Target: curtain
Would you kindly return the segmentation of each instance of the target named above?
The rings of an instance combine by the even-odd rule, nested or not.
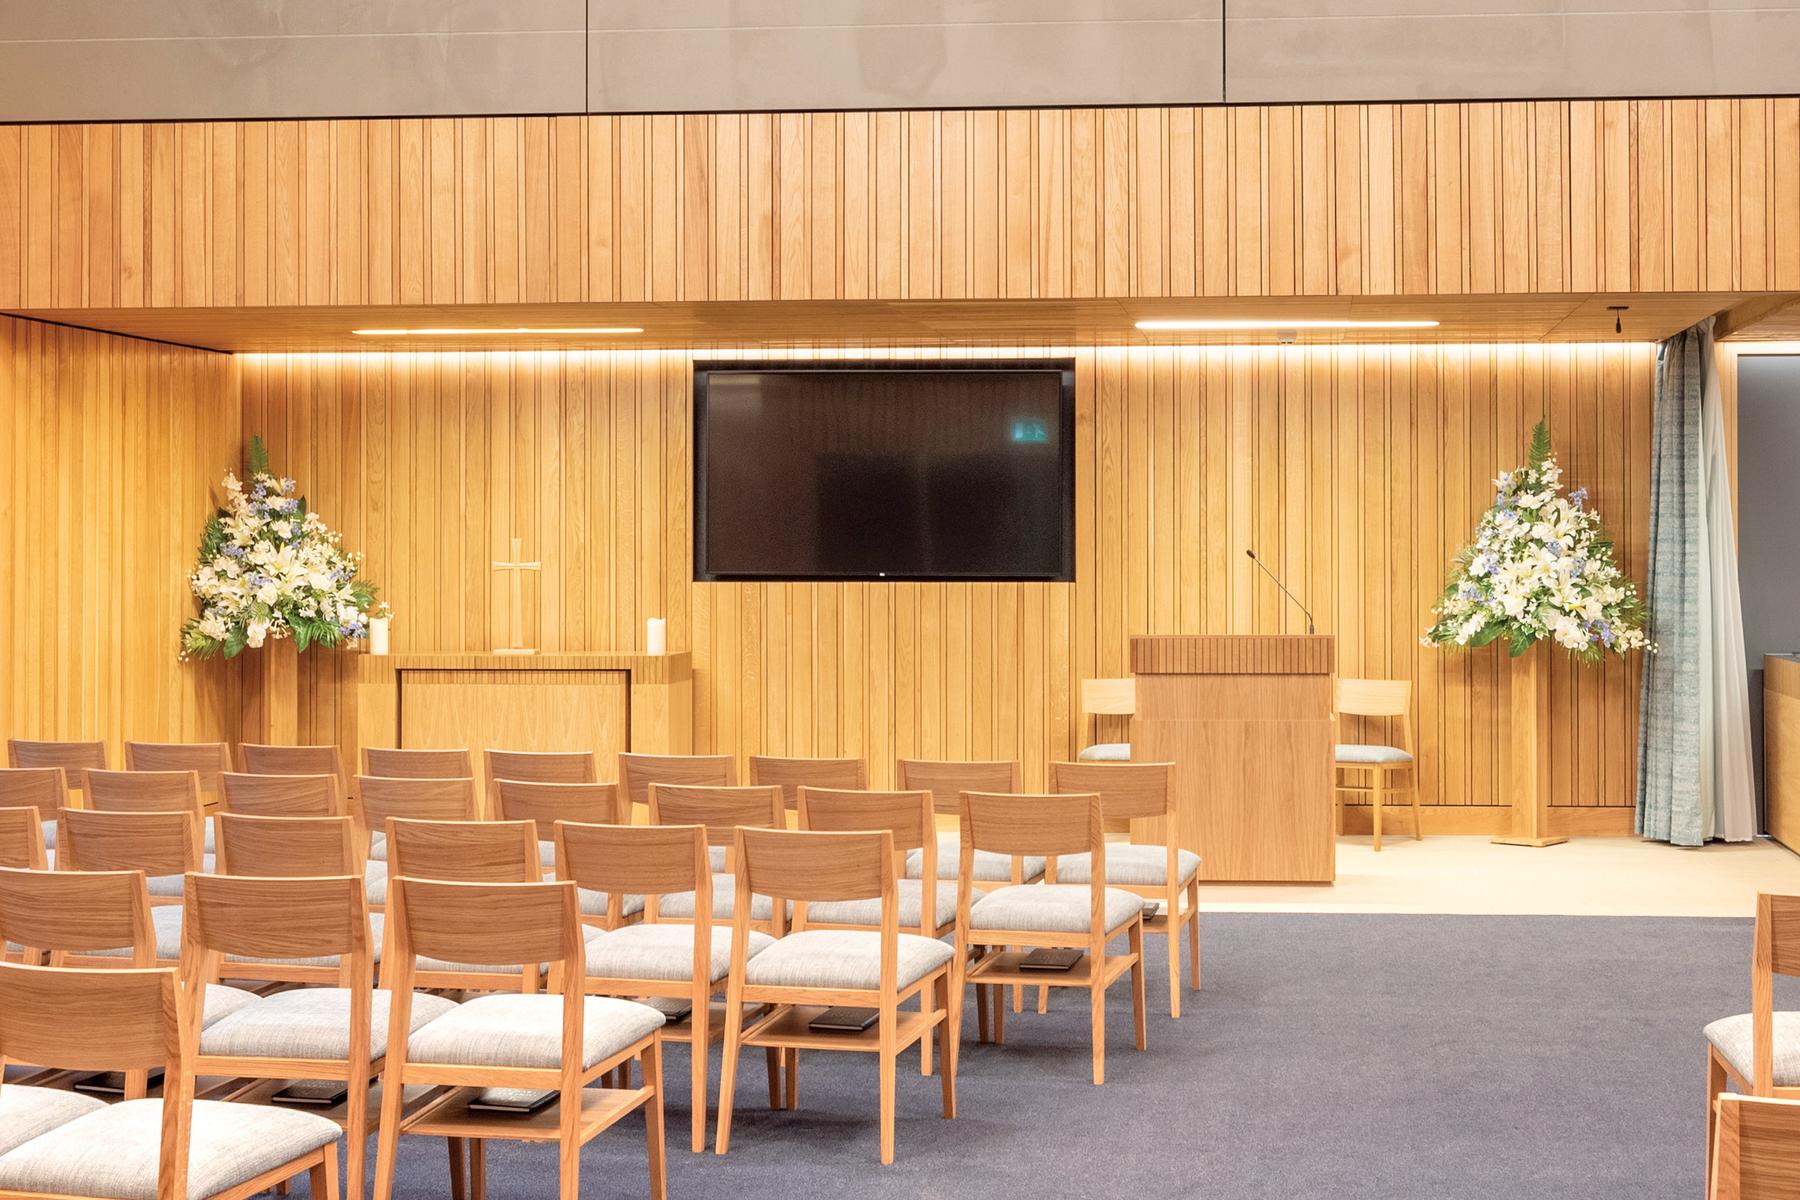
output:
[[[1746,668],[1736,566],[1736,548],[1721,405],[1709,319],[1661,343],[1658,358],[1652,436],[1648,581],[1646,595],[1657,654],[1646,656],[1640,700],[1639,759],[1636,828],[1643,837],[1694,846],[1711,839],[1749,840],[1754,830]]]

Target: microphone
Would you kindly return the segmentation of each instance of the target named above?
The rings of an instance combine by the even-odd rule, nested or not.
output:
[[[1312,614],[1266,565],[1260,560],[1254,550],[1246,548],[1245,553],[1288,599],[1296,605],[1307,618],[1309,635],[1314,635],[1316,632]]]

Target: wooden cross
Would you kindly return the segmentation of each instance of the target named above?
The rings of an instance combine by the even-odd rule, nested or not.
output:
[[[511,539],[511,562],[493,561],[492,570],[511,572],[512,608],[512,644],[504,648],[496,649],[495,653],[508,654],[534,654],[536,649],[523,646],[523,596],[522,573],[527,570],[542,571],[542,561],[523,561],[522,556],[523,538],[516,536]]]

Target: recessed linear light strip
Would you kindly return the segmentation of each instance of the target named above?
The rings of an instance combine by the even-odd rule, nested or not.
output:
[[[505,336],[528,335],[560,336],[619,335],[641,334],[645,329],[634,327],[435,327],[431,328],[373,328],[352,330],[353,335],[373,337],[442,336]]]
[[[1439,321],[1425,319],[1409,320],[1291,319],[1170,319],[1166,320],[1144,320],[1134,323],[1137,329],[1143,331],[1234,331],[1422,329],[1439,327]]]

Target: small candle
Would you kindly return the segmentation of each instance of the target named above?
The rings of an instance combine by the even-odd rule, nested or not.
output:
[[[661,656],[666,653],[666,621],[661,618],[649,618],[646,623],[646,654]]]
[[[389,617],[375,617],[370,619],[368,644],[369,654],[386,656],[389,652]]]

